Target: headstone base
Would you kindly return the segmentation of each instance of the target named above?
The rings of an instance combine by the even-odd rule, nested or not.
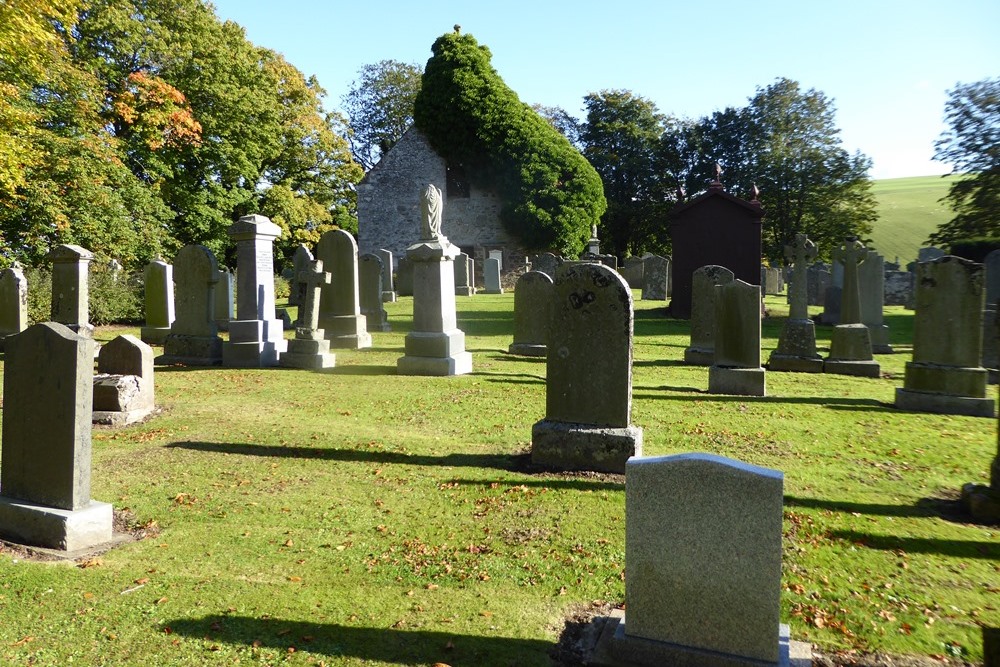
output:
[[[684,350],[684,363],[690,365],[711,366],[714,361],[714,350],[709,350],[701,348],[690,347]]]
[[[63,551],[75,551],[110,542],[113,537],[113,513],[111,504],[91,501],[87,507],[76,510],[67,510],[38,505],[0,496],[0,536],[22,544],[57,549]]]
[[[298,338],[288,341],[288,350],[279,357],[279,365],[283,367],[316,370],[331,368],[335,367],[335,355],[329,351],[330,347],[329,342],[322,337],[324,333],[318,332],[319,339],[313,338]]]
[[[713,394],[759,396],[766,396],[766,371],[762,368],[744,368],[713,366],[709,367],[709,383],[708,392]]]
[[[472,296],[476,294],[476,288],[469,286],[456,286],[455,291],[456,296]]]
[[[910,361],[905,364],[904,389],[914,392],[947,395],[977,399],[984,399],[987,395],[988,373],[986,369],[943,365]]]
[[[140,339],[147,344],[163,345],[167,337],[171,331],[171,327],[155,327],[147,326],[140,329]]]
[[[461,351],[445,357],[417,356],[408,355],[401,357],[397,360],[397,374],[402,375],[427,376],[449,376],[466,374],[472,372],[472,356],[470,352]]]
[[[259,368],[277,366],[279,355],[287,350],[287,341],[282,337],[283,325],[282,320],[230,320],[230,339],[223,346],[223,365],[227,367],[242,368]]]
[[[889,330],[888,325],[884,325],[868,326],[870,337],[871,345],[873,353],[882,354],[891,354],[895,351],[889,343]]]
[[[162,365],[181,364],[191,366],[212,366],[221,365],[223,356],[222,339],[217,336],[194,336],[178,334],[170,334],[164,343],[164,354],[157,357],[154,362]]]
[[[372,338],[366,327],[368,321],[364,315],[356,315],[331,316],[323,318],[320,322],[321,327],[326,331],[326,338],[330,343],[330,347],[338,349],[364,349],[372,346]]]
[[[873,361],[871,339],[868,327],[859,323],[838,325],[834,327],[831,336],[830,354],[827,360],[836,361]]]
[[[812,648],[808,643],[790,641],[789,625],[781,624],[776,630],[779,653],[778,661],[767,661],[637,637],[626,634],[625,613],[621,610],[616,610],[605,622],[601,634],[587,663],[596,667],[764,667],[806,667],[812,664]]]
[[[540,344],[520,343],[513,343],[509,345],[508,353],[513,355],[537,357],[545,357],[547,354],[547,345]]]
[[[962,486],[961,497],[961,503],[964,509],[977,521],[988,524],[995,523],[1000,524],[1000,490],[984,485],[970,483]]]
[[[822,365],[821,359],[816,350],[815,325],[811,319],[788,319],[783,326],[778,345],[770,358],[769,367],[776,358],[783,358],[817,360],[820,364],[820,371],[806,371],[809,372],[820,372]]]
[[[818,355],[815,357],[802,357],[779,354],[775,352],[770,356],[767,368],[770,371],[815,373],[823,373],[824,362]]]
[[[993,417],[995,413],[995,402],[993,398],[975,398],[964,396],[918,391],[902,388],[896,388],[895,407],[904,410],[942,414],[951,414],[981,417]]]
[[[624,474],[626,461],[633,456],[642,456],[643,429],[634,426],[624,427],[603,427],[587,424],[561,422],[546,419],[535,423],[532,429],[532,444],[531,459],[533,464],[559,470],[581,470]]]
[[[397,293],[394,291],[382,291],[381,295],[381,299],[383,303],[395,303],[397,300]]]
[[[487,289],[483,289],[482,292],[484,294],[503,294],[504,292],[503,288],[501,287],[500,289],[496,290]]]
[[[824,361],[823,368],[824,373],[836,374],[861,377],[880,378],[880,367],[879,363],[875,361],[847,360],[837,360],[828,358]]]

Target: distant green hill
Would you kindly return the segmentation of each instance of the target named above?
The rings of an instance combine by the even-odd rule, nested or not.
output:
[[[893,261],[898,256],[903,265],[916,259],[919,248],[926,244],[927,237],[942,223],[948,221],[952,215],[950,210],[939,201],[947,192],[949,185],[956,177],[926,176],[873,181],[873,190],[878,204],[879,218],[873,226],[871,246],[882,254],[887,261]]]

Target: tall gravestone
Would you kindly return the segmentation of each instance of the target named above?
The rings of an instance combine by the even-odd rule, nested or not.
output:
[[[412,263],[404,256],[399,259],[398,268],[396,276],[396,290],[398,296],[413,296],[413,285],[414,275]]]
[[[499,260],[495,258],[488,258],[485,263],[484,268],[484,294],[502,294],[504,291],[501,284],[501,269]]]
[[[642,273],[643,279],[641,296],[642,300],[656,300],[667,301],[670,267],[670,262],[666,258],[655,255],[650,255],[643,260],[642,267]]]
[[[302,272],[307,270],[309,265],[314,259],[313,255],[309,248],[303,244],[299,244],[296,248],[293,254],[292,261],[293,266],[290,281],[290,286],[288,302],[291,305],[301,306],[304,300],[305,291],[307,290],[307,286],[303,283],[299,281],[299,277]]]
[[[545,273],[554,279],[557,271],[563,260],[559,257],[551,253],[547,252],[533,257],[531,262],[532,270]]]
[[[625,259],[623,266],[622,274],[631,289],[643,289],[643,276],[644,258],[635,256],[630,256]]]
[[[710,265],[698,268],[693,274],[690,325],[690,344],[684,353],[684,360],[686,364],[709,366],[714,362],[715,316],[716,286],[731,283],[734,279],[733,271],[721,266]]]
[[[366,331],[391,331],[387,313],[382,305],[383,285],[382,281],[384,274],[382,261],[378,255],[372,254],[363,254],[359,260],[359,297],[361,314],[366,318]]]
[[[867,256],[867,252],[863,244],[856,240],[848,238],[844,245],[834,251],[833,260],[843,266],[843,283],[840,313],[840,323],[834,327],[831,338],[830,353],[824,363],[824,372],[838,374],[877,378],[880,374],[880,365],[873,359],[871,341],[867,327],[861,321],[861,312],[858,273],[858,266]]]
[[[809,267],[807,273],[807,304],[813,306],[820,306],[824,305],[824,300],[827,287],[830,285],[830,272],[827,265],[820,262],[816,262]]]
[[[794,244],[784,246],[785,258],[792,263],[793,271],[788,293],[790,306],[789,318],[784,323],[777,347],[770,356],[767,369],[777,371],[823,372],[823,361],[817,351],[814,322],[808,316],[808,292],[807,263],[816,257],[817,249],[814,243],[804,234],[797,234]]]
[[[63,324],[75,332],[88,336],[93,335],[93,326],[88,322],[89,312],[89,265],[93,258],[93,253],[77,245],[63,244],[55,247],[48,253],[47,258],[52,264],[52,276],[51,321]]]
[[[394,303],[397,299],[397,294],[395,290],[395,283],[393,277],[394,260],[392,251],[384,249],[379,249],[375,254],[379,257],[382,263],[383,274],[382,275],[382,301]]]
[[[465,333],[457,327],[456,304],[453,261],[461,253],[441,232],[443,201],[441,190],[429,183],[421,197],[421,240],[407,248],[406,257],[413,267],[413,327],[405,339],[405,355],[397,360],[397,373],[405,375],[451,376],[469,373],[472,369],[472,355],[465,350]]]
[[[218,280],[215,284],[213,295],[214,302],[213,307],[214,319],[219,330],[228,331],[229,323],[235,318],[234,295],[234,275],[227,267],[221,266],[218,272]]]
[[[27,281],[20,266],[15,265],[0,272],[0,351],[4,351],[4,341],[6,337],[22,332],[27,326],[28,319],[27,310]]]
[[[112,505],[91,500],[91,415],[93,395],[94,340],[89,337],[75,333],[60,323],[47,322],[35,325],[7,339],[7,354],[4,371],[4,395],[0,481],[0,534],[7,540],[68,551],[86,549],[112,540]]]
[[[508,350],[510,354],[542,357],[546,356],[554,293],[554,283],[551,277],[541,271],[530,271],[521,275],[516,283],[514,295],[514,336]]]
[[[604,655],[591,663],[653,667],[676,665],[699,667],[775,666],[789,665],[789,628],[780,623],[783,473],[710,454],[691,453],[668,456],[630,459],[626,467],[625,612],[607,625],[598,648]]]
[[[236,242],[237,263],[236,318],[229,324],[229,340],[223,345],[223,364],[228,367],[266,367],[278,365],[278,356],[287,349],[282,321],[275,317],[273,241],[281,235],[281,229],[267,217],[255,214],[242,217],[230,226],[228,232],[231,239]]]
[[[715,327],[713,363],[709,370],[709,393],[719,394],[761,396],[766,394],[765,370],[761,366],[760,344],[761,340],[760,286],[747,284],[739,279],[726,284],[715,286]]]
[[[1000,369],[1000,349],[998,349],[998,336],[997,303],[1000,298],[1000,250],[994,250],[985,257],[983,262],[985,274],[985,304],[983,314],[983,342],[982,365],[990,371],[990,383],[996,383],[998,379],[998,369]]]
[[[546,393],[546,417],[534,425],[532,431],[532,462],[538,465],[558,469],[624,472],[625,462],[630,456],[641,455],[642,430],[631,425],[633,306],[631,290],[617,272],[603,265],[586,263],[564,266],[556,276],[548,343]]]
[[[92,422],[117,426],[123,426],[140,420],[152,413],[155,407],[153,352],[149,345],[131,335],[123,334],[101,347],[98,357],[97,369],[98,373],[94,378]]]
[[[344,230],[331,230],[322,235],[316,249],[316,258],[323,261],[324,268],[331,273],[331,282],[322,287],[319,324],[333,348],[360,349],[371,347],[372,339],[366,328],[366,318],[361,314],[358,272],[359,262],[357,245],[352,235]]]
[[[288,344],[288,350],[279,357],[279,366],[317,370],[335,367],[335,355],[330,352],[330,343],[325,337],[325,332],[318,327],[320,296],[322,287],[330,282],[331,276],[324,269],[322,260],[314,260],[295,276],[296,280],[307,288],[303,292],[298,325],[295,330],[295,336]]]
[[[889,328],[884,322],[884,312],[885,276],[884,259],[877,251],[868,250],[865,260],[858,266],[859,294],[860,299],[861,321],[868,328],[873,352],[881,354],[889,354],[893,352],[889,339]]]
[[[895,406],[899,408],[927,412],[992,417],[994,413],[994,399],[987,396],[987,370],[980,365],[982,342],[982,313],[984,298],[982,265],[955,256],[944,256],[935,260],[917,263],[917,286],[912,361],[906,364],[904,386],[896,390]]]
[[[173,266],[159,257],[147,265],[144,270],[144,289],[145,325],[140,332],[141,340],[146,343],[162,345],[169,334],[171,325],[175,317],[174,289],[173,278]]]
[[[470,256],[463,252],[459,254],[453,262],[454,268],[455,289],[457,296],[471,296],[475,294],[476,290],[474,286],[474,266],[473,261]]]
[[[176,316],[164,344],[164,354],[156,359],[156,363],[167,364],[178,363],[188,365],[217,365],[222,363],[222,340],[219,336],[215,316],[215,287],[219,280],[220,272],[214,256],[208,248],[198,245],[188,245],[181,249],[174,258],[175,278],[175,298]]]

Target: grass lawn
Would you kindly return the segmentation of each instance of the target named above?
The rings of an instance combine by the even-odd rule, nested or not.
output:
[[[948,206],[940,201],[947,193],[949,186],[957,177],[928,176],[877,180],[873,182],[873,192],[876,198],[879,216],[871,235],[873,247],[881,253],[887,261],[893,261],[898,256],[903,266],[917,259],[917,252],[920,247],[927,245],[927,239],[939,226],[952,218],[953,214]]]
[[[459,298],[459,322],[475,359],[473,374],[449,378],[398,377],[394,372],[413,309],[411,297],[386,305],[394,331],[374,334],[373,349],[339,352],[333,371],[157,368],[156,392],[163,413],[143,425],[93,432],[93,497],[130,512],[152,535],[79,563],[32,563],[10,548],[0,549],[0,665],[45,665],[546,665],[568,613],[598,602],[621,602],[624,595],[624,487],[620,477],[527,472],[524,463],[532,424],[545,416],[545,361],[506,355],[511,338],[513,294]],[[964,523],[953,515],[953,499],[963,482],[985,481],[997,444],[997,420],[899,412],[890,407],[911,350],[912,312],[887,308],[896,355],[880,355],[882,379],[769,372],[767,398],[707,395],[707,369],[680,364],[688,339],[686,323],[662,318],[657,302],[636,301],[633,422],[644,429],[646,455],[707,451],[782,470],[785,475],[782,617],[795,639],[811,641],[829,651],[856,650],[982,659],[980,626],[1000,627],[1000,529]],[[780,316],[764,321],[764,359],[777,344]],[[101,341],[137,329],[99,328]],[[783,297],[768,297],[772,313],[787,313]],[[829,345],[830,327],[818,327],[821,348]]]

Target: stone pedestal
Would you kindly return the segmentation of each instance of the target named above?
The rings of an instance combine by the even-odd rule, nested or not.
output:
[[[768,369],[772,371],[785,371],[818,373],[823,371],[824,363],[816,349],[815,334],[815,326],[812,320],[808,319],[795,320],[789,318],[784,325],[778,346],[769,358]]]
[[[89,312],[89,265],[93,258],[93,253],[77,245],[63,244],[52,249],[46,257],[52,262],[52,294],[50,320],[67,326],[70,330],[92,338],[94,327],[88,322]]]
[[[320,329],[303,334],[297,333],[296,337],[288,342],[288,350],[280,356],[279,364],[284,367],[317,370],[335,367],[335,355],[330,352],[330,343],[324,336],[324,331]]]
[[[110,542],[113,537],[113,509],[111,504],[91,500],[86,506],[72,510],[56,508],[26,502],[0,496],[0,533],[6,539],[20,543],[71,552],[89,548]]]
[[[762,368],[750,368],[722,367],[713,365],[709,369],[709,382],[708,389],[709,393],[731,395],[766,396],[766,371]]]
[[[845,324],[834,327],[831,339],[831,351],[829,356],[825,361],[823,371],[829,373],[876,378],[880,377],[880,365],[873,359],[869,335],[867,327],[862,324]]]
[[[593,425],[562,422],[543,419],[532,426],[532,446],[531,459],[533,464],[556,470],[584,470],[624,474],[627,461],[631,456],[642,456],[643,430],[635,426],[619,427],[602,427]]]
[[[906,362],[904,387],[896,389],[895,406],[900,409],[934,413],[989,417],[995,416],[995,400],[986,396],[988,373],[985,368],[960,368],[920,362]]]

